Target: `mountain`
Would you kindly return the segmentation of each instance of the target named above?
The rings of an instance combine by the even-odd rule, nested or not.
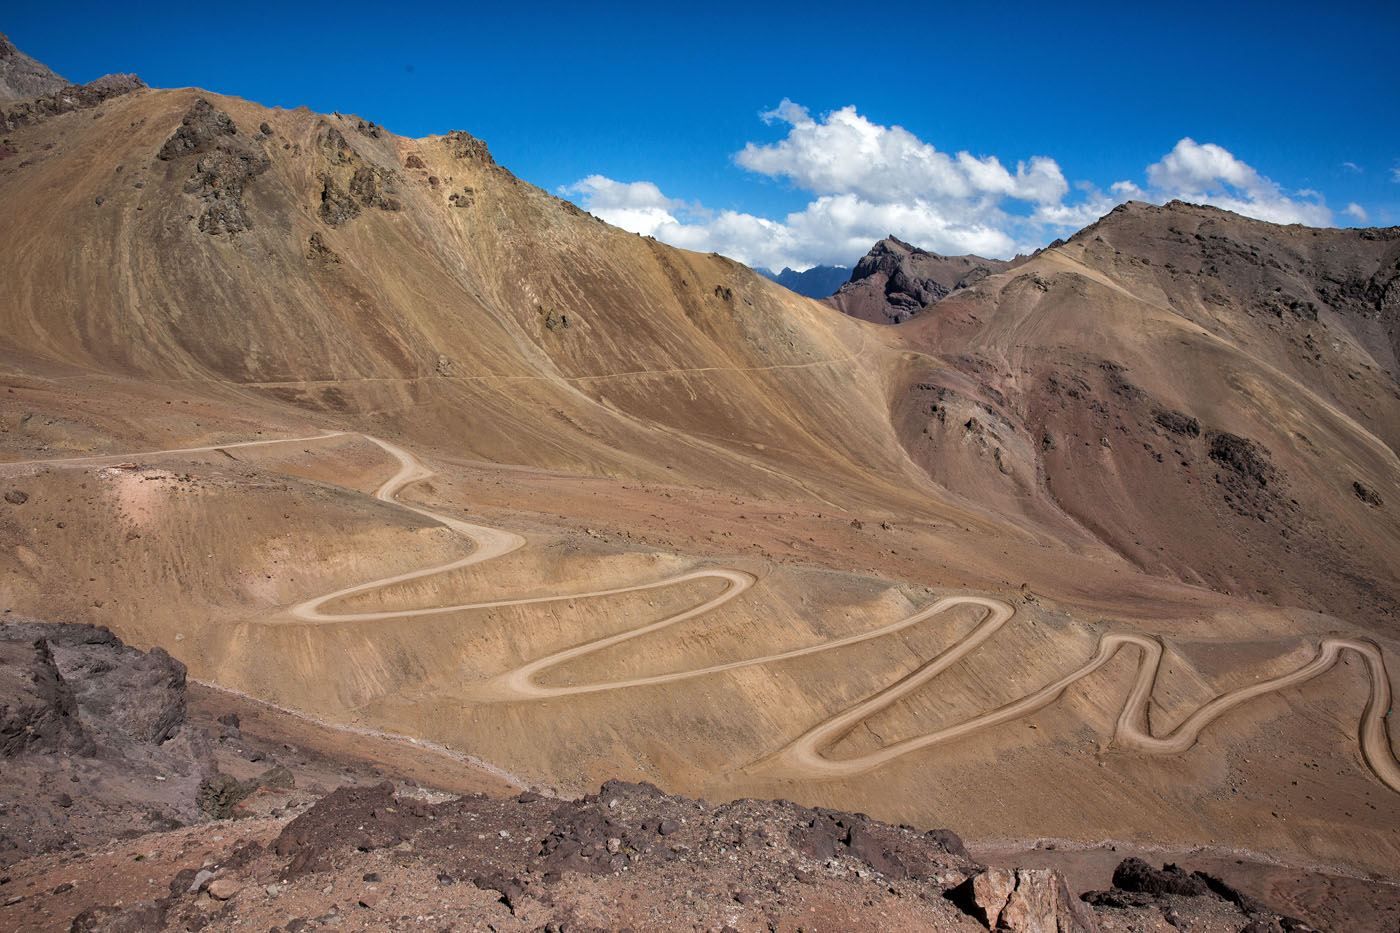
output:
[[[890,236],[880,241],[858,262],[847,283],[831,296],[830,303],[846,314],[873,323],[902,323],[959,288],[964,288],[990,275],[1013,267],[1016,263],[973,256],[946,256],[923,250]]]
[[[1179,852],[1210,845],[1389,878],[1400,859],[1400,772],[1385,711],[1400,638],[1400,384],[1397,379],[1400,229],[1330,230],[1275,226],[1202,206],[1128,204],[1070,239],[1012,264],[938,257],[886,240],[852,275],[871,307],[879,326],[787,290],[734,261],[677,249],[612,227],[514,176],[466,131],[409,140],[357,116],[271,108],[197,89],[158,90],[119,78],[0,109],[0,383],[0,610],[105,627],[135,648],[162,647],[203,682],[356,744],[399,734],[566,797],[616,778],[716,801],[773,797],[914,826],[951,826],[974,842],[1063,839],[1066,853],[1106,840]]]
[[[0,33],[0,100],[33,98],[59,90],[70,84],[46,66],[29,57],[15,47],[6,35]]]
[[[833,294],[848,280],[851,270],[845,267],[817,265],[800,272],[786,267],[779,273],[774,274],[767,270],[757,270],[763,275],[798,294],[813,298],[824,298]]]

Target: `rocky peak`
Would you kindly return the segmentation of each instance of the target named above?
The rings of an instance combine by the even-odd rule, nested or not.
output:
[[[849,281],[829,301],[847,314],[876,323],[901,323],[939,301],[955,290],[966,287],[990,275],[1010,267],[1012,263],[972,255],[946,256],[918,248],[891,235],[876,243],[856,265]]]
[[[4,34],[0,33],[0,99],[23,99],[36,97],[59,90],[70,83],[46,66],[20,51]]]

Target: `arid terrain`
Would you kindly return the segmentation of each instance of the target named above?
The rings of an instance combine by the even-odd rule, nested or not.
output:
[[[124,786],[111,793],[143,835],[103,844],[109,823],[56,829],[43,806],[0,891],[0,925],[65,928],[80,911],[172,898],[130,929],[210,923],[292,927],[347,910],[351,928],[390,923],[371,911],[388,895],[401,925],[518,928],[977,928],[987,922],[943,896],[993,864],[1060,869],[1074,890],[1110,891],[1122,856],[1203,868],[1219,884],[1162,882],[1181,902],[1065,902],[1059,928],[1156,929],[1236,929],[1290,915],[1322,929],[1393,929],[1400,879],[1400,768],[1393,708],[1400,632],[1400,230],[1279,227],[1203,206],[1129,202],[1068,240],[1010,264],[974,264],[920,298],[906,255],[864,277],[863,312],[803,298],[727,258],[682,251],[618,229],[516,178],[467,132],[407,140],[355,116],[275,109],[197,89],[159,90],[116,76],[0,106],[0,602],[6,620],[101,625],[136,649],[161,649],[191,682],[189,752],[117,746],[130,767],[183,775],[179,800]],[[627,816],[578,844],[617,843],[682,912],[666,917],[627,908],[622,867],[556,865],[523,844],[488,857],[444,841],[474,819],[502,840],[605,819],[614,792]],[[970,849],[920,848],[933,867],[902,874],[866,851],[764,859],[760,824],[789,843],[815,810],[958,834]],[[195,803],[214,774],[253,782],[283,756],[297,790],[258,791],[241,821]],[[704,816],[681,855],[653,847],[654,827],[695,806]],[[334,828],[369,809],[388,828],[360,853]],[[79,863],[106,886],[64,902],[52,893]],[[764,912],[721,908],[739,884],[765,884]],[[467,873],[530,884],[530,909],[500,886],[456,884]],[[729,853],[774,875],[716,874]],[[53,770],[31,760],[23,784],[26,800]],[[219,872],[238,876],[243,894],[208,895]],[[86,755],[57,731],[44,754]],[[28,665],[34,637],[4,642]],[[887,315],[894,293],[919,304]]]

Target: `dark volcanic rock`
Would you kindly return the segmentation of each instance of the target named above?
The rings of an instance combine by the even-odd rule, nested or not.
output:
[[[1137,858],[1129,858],[1120,863],[1114,871],[1112,882],[1115,888],[1126,891],[1154,895],[1170,894],[1195,897],[1207,894],[1210,889],[1202,879],[1183,870],[1175,865],[1167,864],[1160,870]]]
[[[213,770],[212,755],[203,732],[185,726],[185,667],[158,648],[145,652],[126,646],[108,630],[86,625],[18,621],[0,624],[0,752],[5,780],[0,781],[0,863],[82,839],[108,839],[137,827],[162,830],[199,818],[195,788]],[[56,773],[70,776],[62,791],[52,782]]]
[[[30,101],[21,102],[0,110],[0,131],[6,131],[16,127],[38,123],[56,115],[94,107],[109,99],[146,87],[137,76],[130,74],[115,74],[102,77],[85,85],[67,85],[59,90]]]
[[[41,645],[51,653],[53,667],[73,697],[84,727],[96,735],[115,739],[122,737],[144,744],[161,744],[173,736],[185,720],[185,666],[158,647],[146,652],[125,646],[110,630],[82,624],[54,624],[23,622],[0,626],[0,638],[7,642],[22,640]]]
[[[1199,437],[1201,430],[1200,422],[1195,418],[1173,410],[1157,410],[1154,415],[1155,422],[1168,431],[1175,434],[1192,437]]]
[[[1353,482],[1352,486],[1354,494],[1363,502],[1374,507],[1380,507],[1384,504],[1381,496],[1373,489],[1358,480]]]
[[[93,746],[79,723],[77,703],[72,690],[60,675],[47,642],[42,639],[32,641],[18,640],[0,641],[0,758],[10,758],[26,752],[43,749],[54,750],[65,748],[90,754]]]
[[[184,191],[200,198],[206,204],[198,222],[200,231],[213,234],[242,232],[251,226],[243,201],[244,190],[250,180],[266,171],[271,165],[270,159],[257,142],[240,136],[234,122],[228,114],[215,108],[205,98],[198,98],[185,115],[180,125],[158,152],[158,159],[170,161],[193,155],[200,156]]]
[[[198,98],[183,118],[181,124],[158,152],[158,158],[167,161],[187,154],[207,152],[225,137],[236,136],[238,131],[234,122],[227,113],[217,110],[205,98]]]
[[[1189,872],[1173,864],[1166,864],[1159,870],[1138,858],[1127,858],[1114,871],[1111,890],[1085,892],[1080,898],[1092,906],[1116,911],[1137,910],[1155,910],[1169,917],[1197,901],[1206,901],[1215,906],[1215,915],[1232,918],[1236,929],[1254,931],[1312,931],[1311,927],[1297,919],[1279,914],[1258,900],[1240,891],[1218,878],[1201,871]]]
[[[271,848],[277,855],[291,858],[287,871],[289,877],[316,870],[329,864],[336,855],[351,851],[364,852],[393,846],[412,837],[427,820],[427,807],[419,802],[395,798],[393,784],[385,782],[371,787],[344,786],[336,790],[284,827]]]
[[[923,250],[890,236],[874,245],[868,254],[857,263],[848,282],[831,297],[830,303],[847,314],[875,323],[901,323],[958,289],[967,287],[987,276],[1012,267],[1015,262],[986,259],[978,256],[944,256]]]

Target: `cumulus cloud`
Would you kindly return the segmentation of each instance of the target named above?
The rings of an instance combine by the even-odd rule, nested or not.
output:
[[[1362,206],[1355,202],[1350,202],[1344,210],[1344,213],[1361,223],[1367,222],[1369,218],[1368,212]]]
[[[783,137],[771,143],[748,143],[733,157],[736,165],[758,175],[783,181],[812,196],[804,208],[777,219],[734,210],[710,211],[667,195],[650,181],[622,182],[594,174],[560,190],[606,221],[684,248],[722,253],[753,266],[806,268],[819,264],[849,265],[875,241],[890,234],[945,254],[973,253],[1003,259],[1088,225],[1125,200],[1181,200],[1210,204],[1275,223],[1331,224],[1332,212],[1316,192],[1288,191],[1219,145],[1183,138],[1161,159],[1145,168],[1143,182],[1117,181],[1104,190],[1084,181],[1071,186],[1055,159],[1040,155],[1008,164],[996,156],[946,152],[901,127],[875,124],[850,105],[816,117],[801,104],[786,99],[760,117],[766,124],[784,127]],[[1349,204],[1347,215],[1364,220],[1364,208]]]
[[[1300,223],[1320,226],[1332,223],[1332,213],[1315,191],[1299,191],[1290,196],[1277,184],[1222,147],[1212,143],[1201,144],[1186,136],[1159,161],[1147,167],[1146,175],[1153,193],[1196,203],[1209,204],[1262,220],[1283,224]]]
[[[582,200],[593,213],[615,226],[646,235],[655,235],[660,228],[678,222],[672,211],[684,207],[683,203],[666,197],[654,183],[643,181],[623,183],[595,174],[561,188],[561,193]]]
[[[759,174],[786,178],[799,188],[821,195],[854,194],[869,202],[956,201],[987,197],[1006,197],[1045,203],[1057,201],[1069,190],[1057,163],[1043,156],[1018,164],[1013,175],[995,156],[977,157],[965,151],[953,154],[943,152],[899,126],[887,127],[871,122],[849,105],[815,120],[806,109],[785,99],[776,110],[763,114],[766,122],[785,122],[789,127],[787,137],[771,145],[747,144],[734,158],[739,165]]]

